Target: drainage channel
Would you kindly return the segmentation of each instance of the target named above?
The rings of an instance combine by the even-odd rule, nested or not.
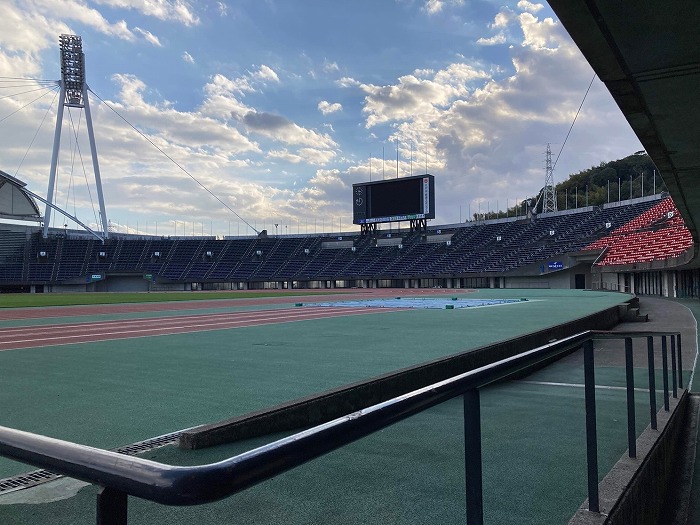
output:
[[[38,470],[14,476],[8,478],[0,479],[0,496],[15,491],[29,488],[58,479],[63,477],[63,475],[54,473],[47,470]],[[125,455],[134,456],[152,450],[166,446],[176,444],[183,430],[171,433],[152,438],[114,449],[112,451]]]

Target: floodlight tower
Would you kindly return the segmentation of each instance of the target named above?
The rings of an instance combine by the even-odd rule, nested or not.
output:
[[[88,87],[85,81],[85,67],[84,54],[82,50],[82,41],[80,36],[62,34],[59,38],[59,43],[61,62],[61,72],[59,104],[57,114],[47,198],[48,203],[45,210],[44,219],[43,237],[47,238],[51,212],[51,206],[53,197],[61,134],[64,107],[84,108],[100,210],[103,238],[107,238],[109,233],[101,181],[93,127],[87,91]]]
[[[551,148],[548,142],[546,152],[546,166],[545,182],[543,190],[543,203],[542,212],[553,212],[557,211],[557,206],[554,183],[553,172]]]

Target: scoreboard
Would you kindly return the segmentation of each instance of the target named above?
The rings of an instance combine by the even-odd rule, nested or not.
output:
[[[435,219],[435,189],[434,176],[427,174],[423,175],[363,183],[353,184],[353,224],[366,224],[403,221],[418,219]]]

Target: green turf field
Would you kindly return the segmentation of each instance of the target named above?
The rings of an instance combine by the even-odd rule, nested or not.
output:
[[[110,448],[195,425],[217,420],[557,324],[620,303],[629,297],[621,294],[568,291],[479,290],[469,298],[529,298],[527,302],[494,307],[459,310],[414,310],[178,335],[0,352],[0,391],[5,402],[0,424],[102,447]],[[130,498],[130,523],[250,523],[331,524],[360,523],[464,523],[462,402],[455,399],[222,502],[195,508],[169,508]],[[487,523],[564,523],[585,498],[583,389],[511,381],[482,391],[485,514]],[[94,523],[94,486],[81,489],[65,480],[0,499],[0,523]],[[624,390],[604,390],[598,394],[601,477],[626,449]],[[275,438],[267,437],[195,452],[166,447],[143,456],[171,464],[200,464],[224,458]],[[559,363],[534,375],[537,381],[579,383],[581,371],[570,363]],[[598,370],[599,384],[617,386],[623,374],[618,367]],[[641,395],[637,397],[638,432],[648,423],[648,401]],[[0,477],[27,471],[28,467],[2,459]],[[29,504],[25,499],[33,497],[45,503]]]

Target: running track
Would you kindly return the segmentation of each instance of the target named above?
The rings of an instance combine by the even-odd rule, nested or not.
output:
[[[0,351],[15,349],[72,344],[90,342],[186,333],[292,322],[395,311],[401,309],[354,307],[304,307],[297,308],[209,314],[187,315],[153,318],[120,320],[24,327],[3,328],[0,332]]]

